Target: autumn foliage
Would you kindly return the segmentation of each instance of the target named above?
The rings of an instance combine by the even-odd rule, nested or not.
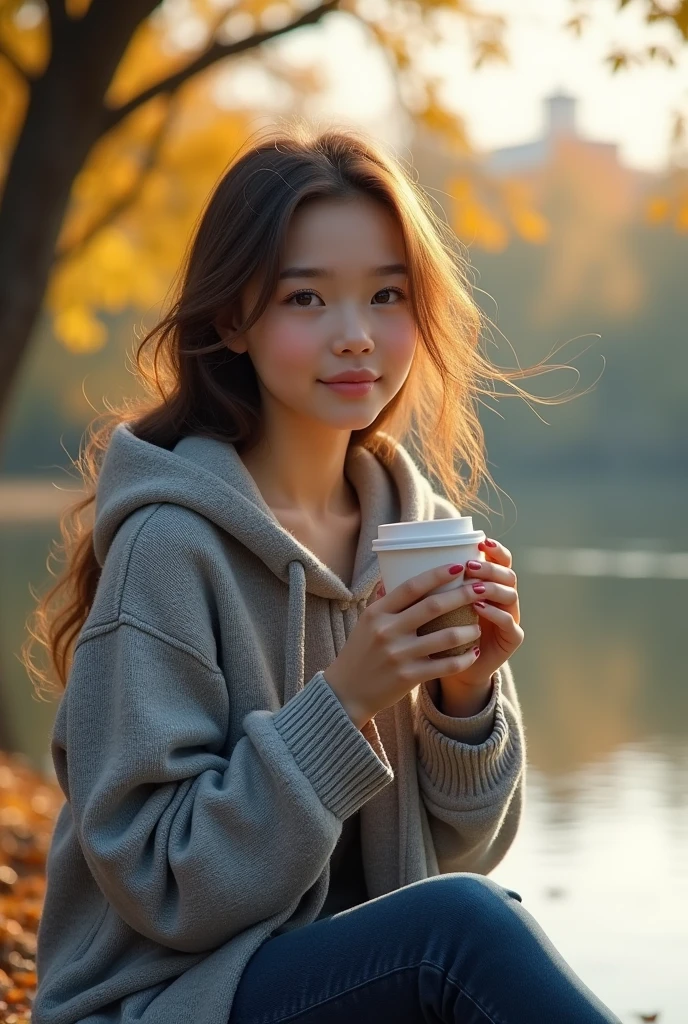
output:
[[[59,786],[34,771],[26,759],[0,752],[0,1024],[22,1024],[31,1020],[31,1007],[36,985],[36,937],[45,891],[45,864],[55,820],[64,799]]]
[[[263,118],[305,113],[307,100],[332,84],[323,60],[295,61],[274,42],[286,34],[316,29],[327,18],[355,20],[386,59],[394,81],[397,105],[418,128],[441,140],[457,164],[442,190],[449,198],[449,218],[459,237],[494,251],[517,237],[538,245],[546,233],[545,221],[521,187],[492,182],[487,189],[461,114],[452,104],[428,54],[451,39],[466,41],[468,71],[508,59],[505,16],[465,0],[285,0],[177,0],[163,4],[150,0],[113,4],[105,0],[0,0],[0,415],[4,408],[41,311],[47,315],[55,336],[72,352],[98,351],[107,341],[110,317],[130,308],[147,312],[162,301],[204,199],[230,159]],[[614,52],[606,57],[614,73],[651,60],[673,65],[688,36],[688,0],[682,0],[669,11],[652,2],[644,17],[650,34],[656,22],[676,29],[674,45],[658,45],[650,35],[637,53]],[[681,163],[648,214],[652,221],[681,224],[688,201],[688,172]],[[242,70],[267,85],[278,102],[242,100],[236,82]],[[561,30],[583,35],[588,15],[579,7]],[[685,116],[676,114],[675,142],[679,150],[685,137]],[[617,0],[618,9],[641,6],[641,0]]]

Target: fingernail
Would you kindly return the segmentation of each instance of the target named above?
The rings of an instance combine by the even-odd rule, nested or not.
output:
[[[481,583],[475,583],[474,585],[473,583],[473,588],[476,593],[483,593],[487,590],[486,589],[485,585]]]
[[[485,544],[490,547],[496,547],[497,545],[496,541],[495,541],[491,539],[486,539]]]
[[[473,607],[483,608],[486,606],[486,602],[482,601],[477,601],[473,602]]]
[[[386,592],[383,584],[378,588],[377,592],[377,596],[380,597],[385,596]]]
[[[480,648],[477,647],[473,649],[473,653],[477,659],[480,655]]]
[[[464,567],[462,564],[457,564],[451,566],[448,570],[450,574],[457,574],[463,571]]]
[[[478,561],[474,560],[467,561],[467,567],[472,570],[476,571],[482,569],[482,563]]]

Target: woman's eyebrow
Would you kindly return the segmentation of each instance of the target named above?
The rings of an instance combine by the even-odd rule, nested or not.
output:
[[[279,276],[279,280],[290,278],[331,278],[335,276],[334,272],[323,268],[291,267],[280,272]],[[401,263],[389,264],[374,268],[369,271],[369,276],[378,276],[403,275],[407,275],[407,268],[405,264]]]

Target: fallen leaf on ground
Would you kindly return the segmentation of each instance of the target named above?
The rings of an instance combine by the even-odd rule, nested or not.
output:
[[[11,755],[0,751],[0,1024],[28,1024],[31,1020],[31,1008],[36,987],[36,936],[45,894],[45,864],[56,817],[64,801],[64,795],[57,784],[34,771],[27,759],[19,755]]]

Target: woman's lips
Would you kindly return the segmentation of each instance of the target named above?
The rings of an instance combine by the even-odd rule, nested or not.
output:
[[[364,396],[370,392],[377,381],[345,382],[330,382],[320,381],[326,386],[340,394],[352,397]]]

